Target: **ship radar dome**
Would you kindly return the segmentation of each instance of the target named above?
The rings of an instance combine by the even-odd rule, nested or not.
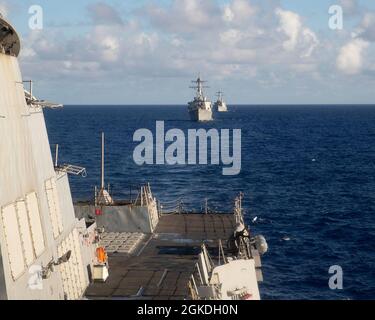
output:
[[[18,57],[21,48],[20,39],[17,33],[10,23],[6,21],[4,17],[0,14],[0,53],[1,53]]]

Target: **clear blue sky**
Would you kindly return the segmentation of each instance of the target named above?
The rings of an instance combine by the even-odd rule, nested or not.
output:
[[[224,90],[228,103],[256,104],[341,103],[375,103],[375,54],[375,0],[321,0],[317,1],[285,0],[124,0],[94,1],[0,0],[0,10],[15,26],[23,39],[23,50],[20,58],[23,75],[36,81],[35,91],[43,98],[51,99],[67,104],[185,104],[194,94],[189,88],[190,81],[200,73],[209,83],[208,96],[213,99],[218,89]],[[343,7],[344,30],[330,30],[328,9],[333,3]],[[35,4],[42,6],[44,26],[42,30],[30,30],[28,9]]]

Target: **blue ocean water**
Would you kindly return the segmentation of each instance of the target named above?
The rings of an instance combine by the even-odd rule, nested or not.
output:
[[[51,146],[58,143],[60,147],[60,161],[85,166],[88,173],[88,178],[71,177],[71,187],[74,198],[78,200],[92,197],[94,185],[99,185],[100,159],[100,132],[105,130],[107,150],[106,180],[111,183],[115,196],[122,197],[129,195],[131,189],[149,181],[156,196],[163,202],[182,198],[187,209],[201,209],[206,197],[210,208],[225,211],[231,210],[234,197],[244,191],[244,206],[246,218],[249,223],[258,216],[257,224],[251,225],[253,232],[263,234],[269,242],[269,252],[262,258],[264,282],[261,286],[262,299],[375,299],[375,177],[374,170],[375,142],[375,108],[370,106],[230,106],[230,112],[218,115],[213,122],[203,124],[189,121],[185,106],[97,106],[93,107],[69,106],[63,109],[45,111]],[[132,141],[133,133],[140,128],[147,128],[154,131],[156,120],[164,120],[166,128],[178,128],[185,131],[190,128],[242,129],[242,172],[236,176],[222,176],[222,166],[138,166],[134,163],[132,155],[136,143]],[[328,284],[329,277],[328,268],[333,265],[341,265],[344,273],[344,290],[330,290]]]

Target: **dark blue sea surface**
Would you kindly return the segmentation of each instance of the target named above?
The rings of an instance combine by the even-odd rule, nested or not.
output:
[[[229,212],[232,208],[234,197],[243,191],[245,215],[254,233],[262,233],[268,240],[269,251],[262,259],[264,280],[261,289],[262,299],[375,299],[375,169],[374,165],[375,149],[375,106],[230,106],[229,113],[217,115],[213,122],[201,124],[189,121],[186,108],[182,106],[68,106],[61,110],[49,110],[45,111],[51,146],[58,143],[60,147],[60,161],[87,167],[88,178],[71,177],[71,189],[75,200],[92,198],[94,186],[100,184],[100,131],[106,131],[106,181],[112,184],[115,197],[128,197],[131,189],[149,181],[156,196],[164,203],[182,198],[186,209],[200,211],[207,197],[210,209]],[[149,165],[139,166],[133,162],[133,150],[138,143],[133,141],[133,133],[140,128],[147,128],[154,131],[156,120],[165,120],[166,129],[215,128],[242,129],[242,170],[238,176],[222,176],[222,165],[176,166]],[[327,270],[333,265],[340,265],[344,272],[344,290],[330,290],[328,284],[330,275]],[[253,217],[258,217],[257,224],[251,224]]]

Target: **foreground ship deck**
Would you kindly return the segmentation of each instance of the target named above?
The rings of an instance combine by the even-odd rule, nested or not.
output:
[[[230,214],[169,214],[160,216],[159,223],[154,233],[145,237],[131,255],[119,253],[109,254],[109,265],[110,275],[105,283],[92,283],[86,292],[86,297],[90,299],[183,299],[189,297],[188,283],[197,262],[197,256],[200,251],[202,242],[205,242],[210,251],[211,257],[217,255],[218,239],[228,239],[233,232],[235,225],[234,215]]]

